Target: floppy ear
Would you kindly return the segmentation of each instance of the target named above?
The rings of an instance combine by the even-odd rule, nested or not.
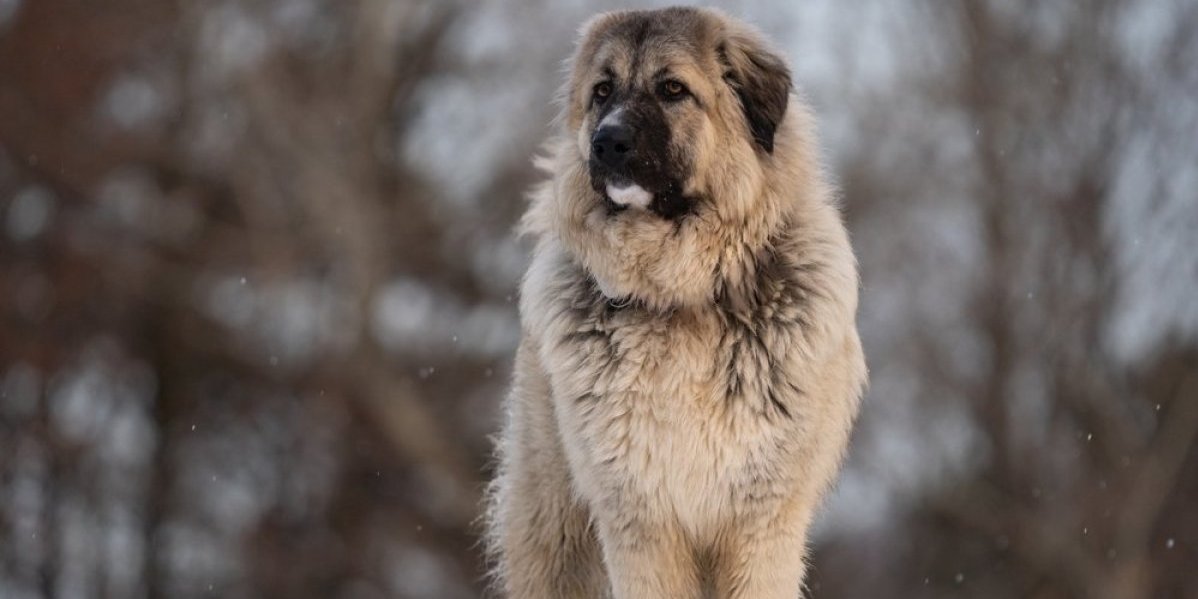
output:
[[[717,50],[726,70],[724,79],[738,95],[751,133],[755,142],[768,153],[773,153],[775,131],[786,112],[791,84],[791,76],[783,59],[771,51],[754,35],[744,32],[732,32]]]

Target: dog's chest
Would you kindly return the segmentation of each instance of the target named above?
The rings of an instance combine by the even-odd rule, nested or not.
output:
[[[641,501],[657,503],[682,521],[700,529],[722,517],[732,495],[751,484],[762,484],[760,473],[777,443],[780,422],[743,397],[744,377],[767,377],[768,373],[754,370],[750,365],[769,361],[738,350],[736,335],[716,313],[701,311],[655,315],[635,308],[604,306],[558,330],[552,342],[555,359],[551,368],[561,428],[573,464],[584,469],[596,495],[614,488],[633,490]]]

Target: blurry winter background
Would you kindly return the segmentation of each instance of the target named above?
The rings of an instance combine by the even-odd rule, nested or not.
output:
[[[0,598],[465,598],[483,592],[474,521],[518,331],[514,298],[527,250],[510,233],[535,175],[528,160],[549,130],[551,99],[578,23],[617,2],[391,0],[0,0]],[[847,472],[819,522],[810,595],[819,599],[901,597],[1178,599],[1198,597],[1198,89],[1198,3],[1191,0],[981,0],[966,3],[821,1],[728,3],[778,41],[821,120],[827,160],[838,178],[863,274],[862,328],[873,376]]]

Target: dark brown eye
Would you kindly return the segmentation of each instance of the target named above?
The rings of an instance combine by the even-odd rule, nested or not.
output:
[[[668,80],[661,83],[659,92],[662,97],[668,100],[675,100],[680,99],[688,93],[686,86],[677,80]]]
[[[593,95],[596,102],[601,103],[605,101],[611,94],[613,90],[611,82],[600,82],[593,87]]]

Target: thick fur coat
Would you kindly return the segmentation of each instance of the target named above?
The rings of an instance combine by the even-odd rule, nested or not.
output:
[[[585,25],[562,100],[560,131],[540,163],[551,179],[536,189],[522,227],[536,242],[520,301],[523,335],[498,446],[498,471],[489,491],[488,541],[500,594],[515,599],[699,599],[794,599],[802,593],[808,531],[816,508],[838,474],[867,375],[855,322],[859,277],[842,218],[819,163],[811,115],[793,93],[786,65],[752,29],[720,13],[699,8],[605,13]],[[631,130],[627,149],[639,162],[615,162],[600,133],[617,125]],[[653,200],[644,207],[613,203],[612,185],[633,185]]]

